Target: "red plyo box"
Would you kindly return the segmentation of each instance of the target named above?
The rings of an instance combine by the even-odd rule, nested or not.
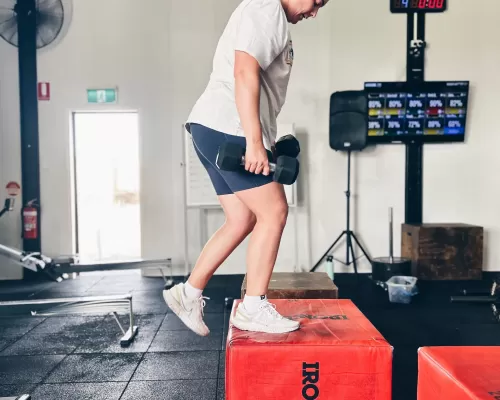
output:
[[[226,348],[226,400],[233,400],[380,400],[391,400],[393,348],[350,300],[315,300],[305,299],[283,300],[270,300],[282,315],[300,321],[302,327],[294,332],[283,334],[272,334],[241,331],[230,324]],[[234,301],[233,314],[240,301]]]
[[[449,347],[421,347],[418,352],[418,400],[430,400],[445,399],[462,400],[466,399],[489,400],[500,400],[500,346],[491,347],[483,346],[469,347],[465,346]]]

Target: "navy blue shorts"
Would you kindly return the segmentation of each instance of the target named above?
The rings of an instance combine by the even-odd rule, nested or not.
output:
[[[246,148],[246,138],[219,132],[198,124],[189,124],[189,130],[192,136],[193,144],[199,158],[206,169],[216,191],[217,195],[225,195],[262,186],[267,184],[273,182],[272,174],[266,176],[261,174],[257,175],[246,171],[243,166],[236,171],[224,171],[219,169],[216,164],[216,160],[220,145],[227,141],[237,143]]]

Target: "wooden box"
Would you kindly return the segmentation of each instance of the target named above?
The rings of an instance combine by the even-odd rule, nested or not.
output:
[[[268,287],[268,291],[267,295],[269,299],[338,299],[338,289],[326,273],[310,272],[304,272],[302,273],[273,273]],[[241,292],[241,299],[243,299],[246,292],[247,275],[245,275],[242,285]]]
[[[482,279],[483,259],[483,227],[464,224],[402,224],[402,241],[401,256],[412,260],[412,275],[422,280],[478,280]]]

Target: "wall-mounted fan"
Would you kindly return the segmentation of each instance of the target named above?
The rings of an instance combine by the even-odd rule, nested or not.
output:
[[[35,0],[37,25],[37,49],[45,49],[54,45],[60,41],[67,34],[72,13],[72,7],[71,0]],[[18,47],[18,28],[17,15],[18,3],[26,0],[0,0],[0,35],[5,41],[14,46]]]

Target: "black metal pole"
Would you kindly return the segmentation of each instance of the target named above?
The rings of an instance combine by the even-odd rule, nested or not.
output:
[[[423,195],[422,186],[422,180],[423,176],[422,172],[423,146],[421,143],[411,143],[406,145],[406,188],[405,201],[406,205],[405,214],[405,220],[407,224],[421,224],[423,219],[423,210],[422,199]]]
[[[346,203],[347,220],[346,223],[346,227],[347,235],[348,239],[346,247],[346,263],[348,266],[350,262],[349,260],[350,248],[348,247],[352,244],[350,244],[350,231],[351,233],[350,226],[350,197],[351,193],[350,188],[351,166],[351,152],[352,151],[348,150],[348,157],[347,180]]]
[[[406,144],[405,196],[405,222],[409,224],[421,224],[423,221],[423,191],[422,187],[423,175],[423,143],[416,141]],[[412,83],[424,82],[425,62],[425,14],[417,14],[417,35],[415,35],[415,14],[408,14],[407,31],[407,82]]]
[[[410,82],[412,79],[412,67],[413,63],[412,50],[412,43],[415,38],[414,26],[415,18],[415,14],[409,13],[407,16],[407,68],[406,72],[407,76],[407,82]]]
[[[32,200],[40,207],[40,179],[39,156],[39,140],[37,82],[37,50],[36,41],[37,29],[36,4],[35,0],[18,0],[15,9],[17,14],[18,28],[19,89],[20,101],[21,154],[22,168],[22,193],[24,206]],[[41,252],[40,221],[40,208],[38,214],[38,232],[36,240],[23,238],[23,249],[26,251]]]

